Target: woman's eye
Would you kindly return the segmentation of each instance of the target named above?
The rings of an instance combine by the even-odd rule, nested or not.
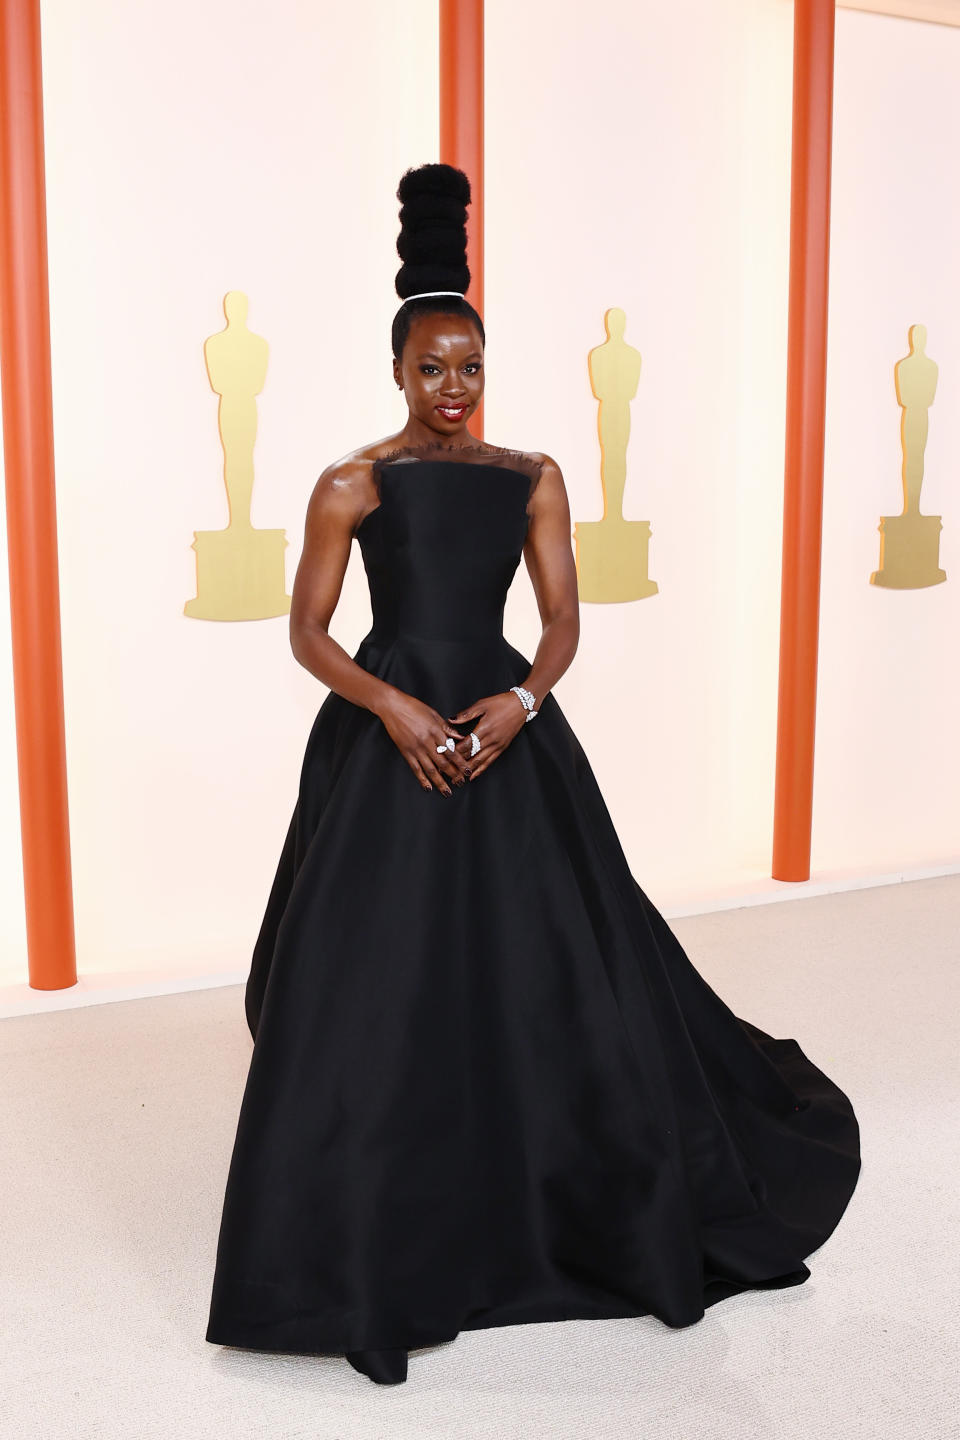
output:
[[[425,374],[431,374],[439,371],[439,367],[428,364],[420,365],[421,372]],[[470,362],[462,368],[469,373],[475,373],[481,368],[478,362]]]

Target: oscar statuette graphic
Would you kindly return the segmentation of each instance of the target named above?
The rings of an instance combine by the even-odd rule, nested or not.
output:
[[[579,597],[583,602],[611,603],[631,601],[657,594],[658,585],[648,577],[650,522],[624,519],[622,512],[627,470],[627,447],[630,430],[630,405],[636,394],[641,370],[641,354],[624,340],[625,311],[614,306],[605,312],[604,321],[607,339],[588,353],[588,367],[592,392],[598,403],[598,430],[601,454],[601,481],[603,496],[603,517],[598,521],[577,521],[574,530]]]
[[[924,475],[924,455],[928,433],[928,411],[933,402],[937,384],[938,365],[924,353],[927,335],[925,325],[913,324],[908,331],[910,354],[898,361],[894,369],[897,398],[902,411],[901,426],[903,512],[895,516],[882,516],[878,528],[881,536],[879,569],[870,575],[870,584],[897,589],[923,588],[946,581],[946,572],[939,566],[939,537],[942,526],[942,516],[922,514],[919,509],[920,494]]]
[[[268,362],[268,341],[247,329],[247,296],[236,289],[226,293],[223,304],[227,327],[205,340],[204,355],[210,386],[219,395],[218,424],[224,459],[223,473],[229,512],[228,526],[220,530],[195,531],[192,547],[196,553],[197,595],[184,603],[185,616],[211,620],[249,620],[275,617],[289,613],[291,597],[285,591],[285,552],[288,542],[283,529],[255,529],[251,523],[251,501],[254,478],[253,454],[257,427],[257,395],[263,390]]]

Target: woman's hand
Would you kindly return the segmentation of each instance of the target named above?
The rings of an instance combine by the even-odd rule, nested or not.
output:
[[[470,776],[473,766],[460,750],[445,749],[441,755],[437,749],[450,735],[456,742],[464,737],[434,709],[411,695],[397,688],[392,691],[376,712],[406,761],[416,776],[423,789],[430,790],[436,786],[444,795],[453,795],[447,779],[460,786]]]
[[[483,716],[472,728],[481,744],[480,750],[469,760],[471,781],[484,771],[507,747],[526,722],[527,712],[517,693],[508,690],[485,697],[449,718],[452,722],[465,722],[476,716]],[[466,757],[470,757],[470,739],[463,736]]]

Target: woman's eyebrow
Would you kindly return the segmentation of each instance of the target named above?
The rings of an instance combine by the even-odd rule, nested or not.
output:
[[[434,352],[423,352],[416,357],[419,359],[431,359],[442,360],[442,357]],[[482,358],[481,352],[475,349],[464,358],[468,360],[478,357]]]

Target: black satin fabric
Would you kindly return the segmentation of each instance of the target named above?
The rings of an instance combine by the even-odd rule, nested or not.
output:
[[[810,1277],[804,1261],[833,1232],[855,1188],[860,1168],[858,1121],[847,1095],[789,1038],[774,1038],[732,1012],[700,975],[631,872],[587,758],[552,694],[486,773],[447,796],[423,791],[376,715],[330,692],[309,733],[297,800],[256,944],[244,999],[254,1044],[226,1186],[206,1340],[273,1352],[320,1353],[433,1344],[465,1330],[527,1322],[652,1315],[673,1328],[695,1323],[710,1304],[743,1290],[795,1286]],[[360,665],[449,714],[482,696],[523,682],[531,664],[502,636],[503,607],[527,534],[528,476],[504,466],[436,461],[391,464],[382,472],[381,502],[357,531],[375,618],[354,657]]]

